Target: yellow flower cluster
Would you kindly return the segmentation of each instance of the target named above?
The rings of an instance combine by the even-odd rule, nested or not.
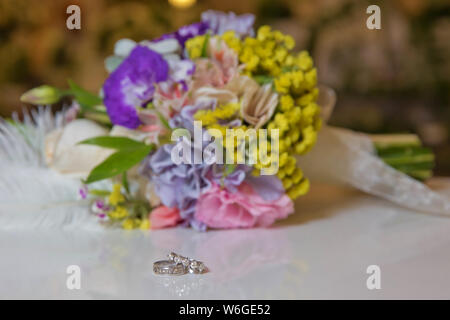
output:
[[[279,145],[279,152],[289,152],[302,155],[308,152],[314,145],[317,139],[317,133],[321,126],[320,109],[318,105],[314,102],[303,104],[294,105],[294,99],[289,95],[285,95],[280,98],[279,110],[267,125],[269,132],[273,129],[279,129],[280,142]]]
[[[295,198],[306,193],[309,188],[309,181],[303,175],[301,169],[297,168],[295,155],[301,155],[307,153],[315,143],[317,138],[317,133],[321,125],[321,121],[319,115],[320,109],[316,102],[318,96],[317,81],[317,72],[313,65],[313,60],[305,50],[295,55],[289,52],[296,44],[290,35],[285,35],[278,31],[272,31],[269,26],[264,26],[259,29],[255,38],[249,37],[242,41],[237,38],[233,32],[228,32],[222,35],[222,39],[233,49],[238,53],[240,62],[245,64],[245,74],[252,76],[268,76],[273,78],[274,89],[279,93],[279,104],[273,117],[267,124],[267,130],[279,129],[279,167],[278,176],[282,181],[285,189],[291,198]],[[259,162],[254,166],[257,170],[269,165]],[[275,161],[273,152],[269,154],[271,161]]]
[[[122,195],[121,190],[121,184],[117,183],[113,185],[113,190],[109,196],[108,200],[109,204],[113,206],[113,210],[109,211],[108,214],[109,218],[113,220],[121,220],[127,218],[130,214],[126,207],[122,205],[126,198]]]
[[[200,35],[202,36],[198,36],[188,39],[185,43],[185,48],[187,52],[190,59],[196,59],[201,57],[202,56],[202,52],[205,45],[205,42],[209,36],[210,35]]]
[[[306,51],[302,51],[295,57],[291,55],[286,59],[286,63],[284,66],[284,70],[282,73],[278,74],[274,81],[275,88],[277,92],[284,94],[292,93],[298,96],[302,95],[315,88],[317,84],[317,70],[312,67],[312,59]]]
[[[129,212],[125,207],[121,206],[116,206],[115,208],[108,213],[108,215],[111,219],[116,220],[120,220],[125,218],[129,216]]]
[[[113,185],[113,190],[110,195],[108,200],[111,205],[115,206],[125,201],[125,199],[121,192],[121,185],[117,183]]]
[[[131,214],[127,207],[127,200],[121,192],[122,187],[120,183],[113,184],[113,189],[108,198],[108,202],[113,208],[108,212],[108,216],[113,222],[117,222],[121,223],[122,228],[127,229],[134,229],[138,228],[146,230],[150,229],[150,222],[147,218],[139,219],[135,214]]]
[[[213,110],[209,110],[203,109],[197,111],[194,116],[194,120],[202,121],[202,126],[207,127],[212,125],[217,124],[218,120],[231,119],[240,109],[240,103],[228,103],[228,104],[220,106]]]
[[[221,37],[227,44],[227,45],[238,53],[240,62],[245,64],[244,73],[250,76],[253,74],[261,74],[275,76],[280,74],[291,49],[296,45],[293,39],[290,35],[285,35],[279,31],[272,31],[270,26],[263,26],[258,29],[256,38],[248,37],[241,41],[233,31],[225,32]]]
[[[297,168],[295,155],[301,155],[307,153],[313,146],[316,142],[317,137],[317,133],[321,125],[321,120],[319,116],[320,109],[318,105],[314,102],[317,97],[318,91],[316,87],[310,92],[304,95],[297,96],[289,91],[280,97],[278,109],[275,115],[267,125],[270,134],[272,129],[279,129],[279,170],[277,175],[282,181],[285,189],[290,197],[294,199],[308,192],[309,188],[309,180],[303,176],[301,169]]]
[[[278,172],[276,173],[278,177],[282,182],[288,196],[294,199],[307,193],[309,189],[309,180],[305,178],[302,170],[298,168],[296,159],[291,149],[281,152],[281,147],[279,146],[278,160],[276,157],[276,153],[271,149],[269,144],[268,148],[269,152],[268,157],[270,161],[263,164],[259,158],[257,163],[255,165],[254,175],[259,175],[260,171],[259,170],[263,168],[273,168],[272,164],[274,161],[278,161]],[[289,137],[287,136],[280,140],[280,146],[282,142],[289,141]]]
[[[125,219],[122,223],[122,228],[126,230],[138,229],[136,228],[138,228],[142,230],[146,230],[150,229],[150,221],[147,219],[131,218],[127,218],[129,219]]]

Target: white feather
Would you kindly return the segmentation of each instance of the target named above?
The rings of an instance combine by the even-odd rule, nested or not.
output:
[[[47,228],[80,228],[97,229],[101,228],[95,216],[90,212],[88,202],[78,200],[78,192],[82,182],[78,179],[70,178],[50,169],[45,165],[44,150],[44,143],[45,135],[51,131],[64,125],[64,112],[53,115],[49,107],[41,107],[30,113],[25,113],[23,121],[19,121],[17,115],[13,115],[13,121],[0,120],[0,229]]]

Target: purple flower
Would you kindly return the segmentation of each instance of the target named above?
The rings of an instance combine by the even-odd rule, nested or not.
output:
[[[104,200],[100,199],[99,199],[95,201],[95,206],[98,210],[107,211],[110,209],[109,206],[107,206]]]
[[[226,31],[233,30],[238,35],[242,37],[247,36],[254,36],[253,26],[255,18],[253,14],[246,14],[238,16],[232,12],[227,13],[211,10],[209,10],[202,13],[201,18],[202,22],[207,23],[214,34],[222,35]]]
[[[179,29],[176,33],[176,37],[182,47],[184,47],[185,42],[189,39],[196,36],[205,34],[208,31],[209,27],[208,23],[204,22],[199,22],[193,24],[184,26]]]
[[[253,190],[261,196],[265,201],[274,201],[280,198],[285,192],[284,188],[280,179],[275,175],[267,175],[253,176],[251,173],[252,167],[242,164],[237,165],[231,173],[225,174],[227,172],[227,168],[223,165],[219,165],[215,164],[213,168],[212,173],[212,179],[215,183],[224,187],[231,192],[237,192],[237,188],[244,181],[252,186]]]
[[[96,214],[100,219],[105,219],[106,217],[107,212],[111,209],[110,208],[105,202],[103,199],[97,199],[93,204],[91,208],[92,212]]]
[[[170,86],[175,82],[181,84],[182,91],[186,92],[190,89],[188,83],[189,83],[195,71],[195,64],[192,60],[186,59],[181,59],[173,58],[175,59],[168,58],[167,60],[169,67],[169,81],[164,82]]]
[[[184,106],[179,113],[174,116],[169,120],[169,124],[171,128],[175,129],[176,128],[182,128],[187,129],[193,136],[194,132],[194,115],[198,110],[207,108],[212,106],[208,102],[203,104],[198,104],[194,106],[190,105]]]
[[[143,173],[150,177],[155,186],[155,191],[164,205],[171,208],[175,207],[180,210],[180,216],[193,227],[198,230],[205,230],[206,226],[194,220],[194,216],[196,201],[203,192],[210,188],[211,183],[207,177],[207,175],[210,170],[210,166],[205,164],[181,164],[177,165],[171,161],[171,151],[177,144],[167,144],[160,147],[154,154],[150,156],[144,167]]]
[[[209,29],[209,27],[208,23],[204,22],[200,22],[184,26],[179,29],[175,32],[167,34],[164,35],[153,41],[157,41],[169,39],[177,39],[182,48],[184,48],[184,45],[187,40],[191,38],[196,36],[205,34]]]
[[[281,181],[276,175],[265,175],[255,176],[248,174],[245,181],[251,185],[254,191],[260,195],[264,200],[269,201],[275,201],[285,194],[285,191]]]
[[[212,171],[212,180],[217,184],[226,188],[231,192],[237,192],[237,187],[241,185],[241,184],[245,179],[248,172],[251,171],[251,167],[242,164],[238,165],[234,168],[232,172],[226,173],[229,169],[231,165],[214,164]]]
[[[140,122],[136,108],[143,107],[152,99],[155,89],[154,85],[155,83],[167,80],[169,72],[169,66],[162,56],[146,47],[142,46],[136,46],[129,55],[110,75],[103,86],[104,96],[104,101],[107,111],[112,123],[133,129],[139,126]]]
[[[88,194],[88,189],[87,185],[83,185],[79,190],[79,197],[82,199],[86,199]]]

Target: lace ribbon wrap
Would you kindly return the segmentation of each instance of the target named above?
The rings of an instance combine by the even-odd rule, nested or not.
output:
[[[450,216],[450,198],[433,191],[424,184],[394,169],[382,161],[375,153],[374,145],[368,136],[364,134],[345,129],[324,125],[319,134],[317,143],[311,151],[306,155],[298,157],[298,164],[310,179],[312,183],[319,182],[350,185],[360,190],[390,201],[404,207],[425,213]],[[322,108],[322,117],[325,123],[332,113],[337,96],[331,88],[320,86],[319,104]]]
[[[312,182],[322,182],[342,184],[347,184],[368,193],[385,199],[404,207],[426,213],[450,216],[450,199],[432,190],[422,183],[392,168],[376,156],[373,144],[368,136],[345,129],[328,126],[324,126],[319,134],[317,144],[308,154],[297,158],[299,165]]]

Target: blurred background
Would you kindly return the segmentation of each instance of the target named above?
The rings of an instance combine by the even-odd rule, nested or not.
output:
[[[93,92],[98,91],[107,75],[102,61],[113,52],[114,43],[123,37],[137,40],[150,39],[175,30],[182,25],[198,21],[202,11],[209,9],[235,12],[239,14],[250,12],[257,16],[256,25],[268,24],[295,37],[298,49],[308,49],[315,59],[320,82],[335,88],[338,94],[338,102],[330,123],[370,133],[388,133],[409,132],[418,133],[428,147],[432,147],[437,156],[436,175],[450,175],[450,0],[444,0],[275,0],[138,0],[130,1],[108,0],[84,1],[46,0],[0,0],[0,114],[5,117],[23,108],[19,100],[21,94],[32,87],[45,84],[66,88],[69,78]],[[66,25],[66,7],[75,3],[81,7],[81,30],[67,30]],[[366,7],[375,3],[381,7],[381,30],[367,30],[366,25]]]

